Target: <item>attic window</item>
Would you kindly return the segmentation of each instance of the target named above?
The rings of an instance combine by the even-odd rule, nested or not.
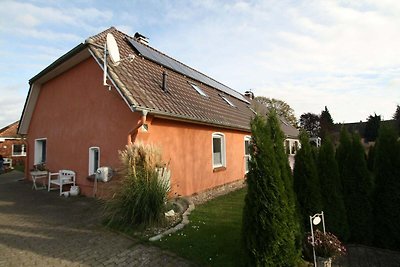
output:
[[[209,96],[201,90],[200,87],[192,83],[189,83],[199,94],[205,97]]]
[[[221,97],[224,101],[230,105],[230,106],[235,107],[235,105],[229,100],[224,96],[221,95]]]

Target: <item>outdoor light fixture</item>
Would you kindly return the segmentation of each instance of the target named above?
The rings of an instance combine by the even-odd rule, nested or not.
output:
[[[314,214],[313,216],[309,216],[310,218],[310,223],[312,240],[313,254],[314,262],[314,266],[317,267],[316,261],[316,257],[314,245],[314,229],[313,225],[317,226],[318,225],[322,222],[323,226],[323,232],[325,235],[325,229],[324,214],[322,210],[321,213]]]

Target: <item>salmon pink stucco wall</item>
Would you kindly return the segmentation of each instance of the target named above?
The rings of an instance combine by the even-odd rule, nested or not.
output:
[[[157,145],[162,149],[164,162],[170,161],[172,193],[183,195],[191,195],[195,193],[244,178],[245,173],[244,138],[250,133],[190,123],[154,118],[148,123],[149,127],[147,133],[139,133],[137,139],[148,143],[152,143]],[[226,167],[218,170],[213,170],[212,159],[212,134],[217,132],[224,134],[226,147]]]
[[[35,139],[46,138],[47,152],[46,165],[53,172],[63,169],[71,169],[77,173],[77,182],[83,194],[90,196],[93,192],[93,182],[87,180],[89,165],[89,147],[100,147],[100,166],[110,166],[115,169],[120,167],[118,152],[126,147],[128,134],[132,128],[136,126],[141,117],[140,112],[132,112],[119,94],[115,89],[110,90],[102,85],[102,71],[95,61],[90,58],[42,85],[28,131],[28,151],[27,170],[31,169],[34,163],[34,155]],[[142,141],[146,143],[153,143],[161,148],[165,162],[170,162],[171,174],[172,195],[188,195],[244,178],[245,171],[244,152],[244,137],[250,133],[239,131],[231,130],[185,122],[181,122],[154,117],[150,112],[147,119],[148,131],[134,134],[134,142]],[[223,133],[225,137],[226,151],[226,167],[215,171],[212,166],[212,134],[216,132]],[[110,191],[110,183],[100,185],[101,192]]]
[[[138,113],[133,113],[116,90],[110,90],[102,85],[102,71],[93,58],[89,58],[76,66],[42,85],[28,131],[28,163],[27,170],[31,169],[34,163],[34,151],[35,139],[42,138],[47,138],[47,156],[46,165],[53,172],[63,169],[71,169],[77,173],[77,181],[83,193],[91,196],[93,188],[93,183],[86,179],[89,173],[89,147],[100,147],[100,165],[119,167],[118,151],[124,148],[127,143],[128,132],[136,125],[140,117]]]

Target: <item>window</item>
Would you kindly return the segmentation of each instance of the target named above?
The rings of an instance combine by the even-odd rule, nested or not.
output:
[[[90,147],[89,150],[89,175],[95,174],[97,170],[100,166],[100,148],[98,147]]]
[[[235,105],[229,100],[224,96],[221,95],[221,97],[224,101],[230,105],[230,106],[235,107]]]
[[[212,136],[212,149],[213,153],[212,156],[213,164],[213,168],[224,167],[226,166],[225,146],[225,139],[223,134],[221,133],[214,133]]]
[[[47,154],[47,139],[43,138],[44,139],[36,139],[35,142],[34,161],[35,165],[38,164],[44,163],[46,162]]]
[[[246,174],[249,170],[249,163],[251,156],[250,151],[251,141],[251,137],[249,136],[245,136],[244,141],[244,149],[245,167],[245,172]]]
[[[290,141],[289,140],[285,140],[285,150],[286,154],[291,154],[290,149],[291,149],[290,145]]]
[[[199,94],[205,97],[207,97],[207,94],[198,86],[192,83],[189,83]]]
[[[12,156],[26,156],[26,152],[25,145],[23,144],[14,144],[12,147]]]

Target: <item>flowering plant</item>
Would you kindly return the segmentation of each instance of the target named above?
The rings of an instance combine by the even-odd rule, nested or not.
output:
[[[346,248],[342,244],[338,238],[333,234],[328,232],[324,233],[317,229],[314,233],[314,247],[316,255],[320,257],[329,258],[334,258],[338,256],[346,254]],[[313,245],[311,233],[309,233],[307,237],[307,247],[312,250]]]
[[[46,169],[46,164],[44,163],[38,163],[40,164],[33,165],[33,167],[32,171],[48,171],[47,167]]]

